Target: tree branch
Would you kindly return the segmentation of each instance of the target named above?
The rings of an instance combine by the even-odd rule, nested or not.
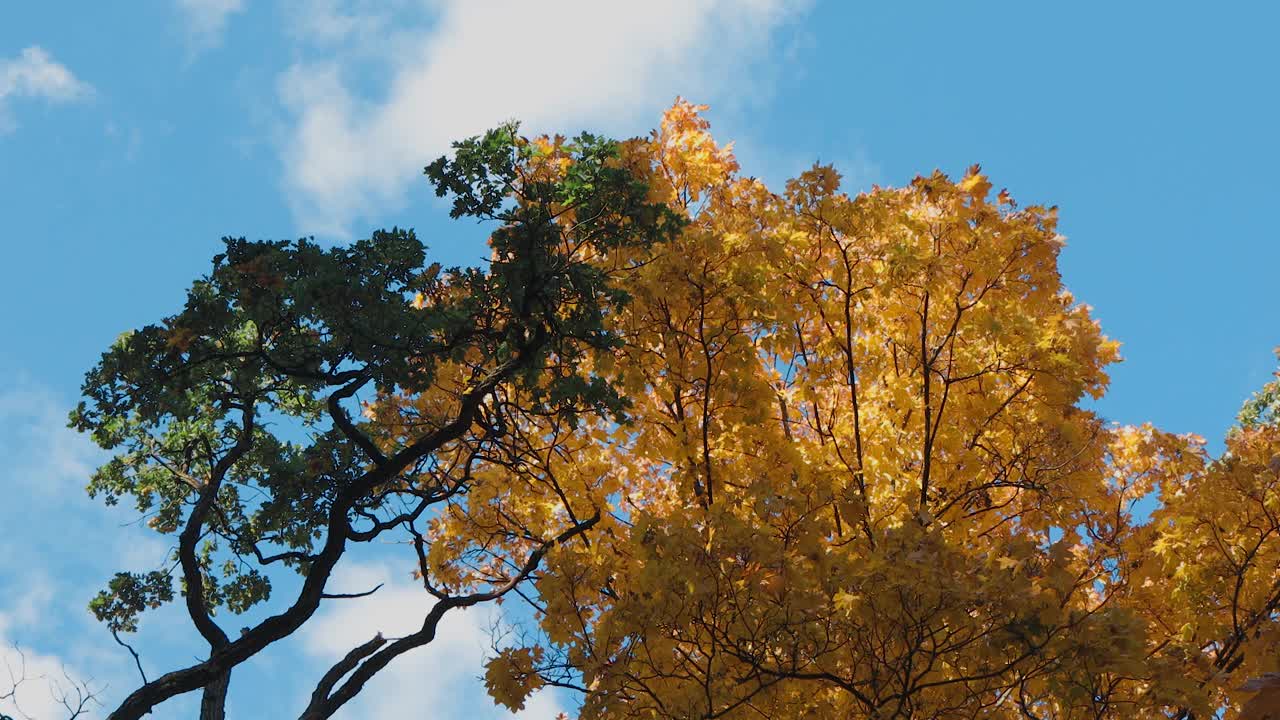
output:
[[[598,523],[601,516],[598,510],[590,518],[574,525],[556,537],[545,542],[531,553],[519,572],[498,588],[487,592],[445,597],[433,605],[419,630],[397,640],[362,662],[351,673],[350,677],[334,692],[323,697],[313,694],[312,701],[299,720],[323,720],[330,717],[360,692],[366,682],[395,658],[404,653],[433,641],[440,621],[449,610],[468,607],[502,597],[526,579],[538,567],[546,553],[552,548],[582,534]],[[326,677],[339,669],[337,664]],[[348,661],[349,655],[339,665]]]

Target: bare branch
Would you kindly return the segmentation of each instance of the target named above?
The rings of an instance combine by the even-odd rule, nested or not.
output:
[[[111,633],[115,642],[126,649],[132,656],[143,683],[145,685],[148,681],[141,664],[139,655],[133,647],[120,638],[117,630],[112,627]]]
[[[367,597],[372,595],[383,587],[384,583],[380,583],[370,590],[358,593],[345,593],[341,594],[331,593],[324,593],[321,597],[325,599],[346,599]]]

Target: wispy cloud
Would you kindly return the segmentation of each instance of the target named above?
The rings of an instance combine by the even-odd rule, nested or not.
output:
[[[113,122],[108,122],[104,128],[104,133],[107,138],[117,144],[122,150],[122,156],[125,162],[131,163],[137,160],[143,142],[141,130],[135,126],[125,129]]]
[[[118,525],[128,511],[112,514],[86,496],[84,488],[92,471],[105,456],[89,439],[66,427],[71,401],[18,371],[10,371],[0,389],[0,487],[5,487],[7,502],[0,504],[0,528],[19,541],[0,543],[0,641],[0,696],[12,682],[4,663],[18,671],[25,658],[27,680],[18,691],[22,711],[35,718],[68,716],[58,697],[65,691],[74,691],[70,679],[91,685],[93,690],[104,690],[104,703],[136,682],[126,658],[87,611],[86,603],[116,569],[151,569],[163,560],[168,545],[148,531]],[[0,702],[0,712],[20,717],[11,703]]]
[[[194,54],[216,47],[221,43],[231,15],[245,10],[245,0],[176,0],[176,6],[182,17],[187,34],[190,51]]]
[[[24,49],[14,58],[0,60],[0,133],[10,132],[18,126],[11,116],[8,106],[13,100],[21,98],[35,98],[50,102],[69,102],[85,98],[92,94],[92,88],[80,80],[64,65],[54,60],[50,54],[39,46],[31,46]]]
[[[107,685],[103,678],[93,677],[77,659],[86,648],[80,647],[65,654],[47,647],[32,647],[30,629],[56,620],[57,587],[44,572],[36,572],[19,583],[3,583],[7,591],[0,600],[0,715],[11,714],[16,717],[37,718],[67,717],[78,707],[90,712],[98,709]],[[119,674],[108,670],[114,680]],[[64,643],[64,649],[70,649],[70,644]]]
[[[20,379],[7,387],[0,387],[0,424],[5,430],[0,436],[0,454],[6,458],[4,473],[26,494],[35,493],[38,499],[68,492],[82,493],[90,473],[102,455],[90,440],[67,427],[67,415],[71,404],[34,382]]]
[[[11,382],[0,387],[0,468],[0,485],[11,491],[14,502],[0,504],[0,526],[25,535],[25,543],[0,543],[0,587],[6,585],[6,573],[23,572],[23,586],[31,585],[35,572],[62,582],[61,592],[67,583],[96,583],[115,569],[151,569],[164,560],[169,544],[148,529],[119,525],[123,520],[134,526],[137,514],[125,506],[112,513],[84,492],[93,471],[107,456],[87,437],[66,426],[72,402],[18,372],[8,373]],[[30,557],[44,552],[62,559],[62,567],[33,565]],[[75,596],[76,612],[83,612],[82,602],[98,588],[82,586]],[[83,571],[93,568],[93,576],[58,577],[57,572],[74,568]],[[80,552],[86,546],[96,549],[91,553]]]
[[[14,622],[6,613],[0,611],[0,715],[36,718],[66,717],[70,711],[80,707],[89,711],[97,710],[100,703],[90,696],[100,693],[106,685],[88,676],[59,656],[38,651],[20,644],[9,636],[10,625]]]
[[[548,0],[544,2],[444,0],[417,3],[415,13],[390,13],[363,2],[341,3],[334,0],[297,0],[294,5],[312,25],[310,59],[295,64],[279,78],[279,93],[290,116],[282,147],[286,188],[300,224],[308,232],[344,236],[356,220],[397,205],[423,165],[447,149],[450,140],[472,135],[514,116],[533,132],[585,127],[611,132],[633,132],[652,126],[658,113],[679,94],[701,101],[738,103],[767,93],[771,75],[760,61],[776,30],[806,10],[810,0],[652,0],[642,5],[591,0]],[[371,65],[389,81],[375,98],[361,89],[354,68]]]

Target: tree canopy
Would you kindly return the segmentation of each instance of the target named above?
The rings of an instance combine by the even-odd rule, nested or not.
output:
[[[91,607],[113,632],[135,632],[144,609],[180,598],[208,647],[206,659],[143,684],[111,716],[136,719],[174,694],[202,690],[205,717],[220,717],[233,668],[300,628],[330,596],[325,584],[350,546],[392,536],[407,540],[406,565],[436,602],[414,635],[370,638],[321,677],[301,718],[328,718],[399,654],[430,642],[451,609],[514,597],[533,607],[522,643],[499,651],[484,669],[493,700],[516,710],[544,685],[575,689],[581,718],[1007,718],[1011,719],[1264,717],[1280,703],[1271,672],[1280,671],[1280,380],[1247,402],[1219,457],[1210,457],[1199,438],[1109,423],[1086,406],[1104,393],[1119,347],[1061,283],[1056,207],[1018,204],[974,166],[957,181],[939,173],[849,197],[835,168],[817,165],[776,192],[740,172],[730,147],[716,143],[698,107],[679,100],[650,136],[615,142],[590,136],[522,138],[513,124],[461,143],[426,172],[456,216],[493,221],[488,267],[441,269],[411,231],[392,230],[346,247],[230,239],[179,314],[121,337],[90,373],[73,423],[115,454],[89,485],[110,503],[129,496],[158,532],[177,536],[171,568],[118,575]],[[280,611],[231,638],[213,614],[275,603]],[[273,597],[270,565],[289,567],[303,577],[295,597]]]

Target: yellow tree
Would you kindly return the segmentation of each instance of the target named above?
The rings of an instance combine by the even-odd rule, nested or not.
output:
[[[1266,411],[1231,434],[1227,455],[1210,461],[1195,438],[1109,425],[1079,404],[1104,392],[1118,348],[1060,282],[1055,208],[1018,205],[973,167],[957,183],[940,173],[853,197],[840,192],[835,169],[815,166],[776,194],[739,171],[730,149],[716,144],[696,106],[678,101],[652,136],[624,144],[623,161],[689,223],[677,239],[629,259],[631,303],[609,318],[625,344],[593,368],[616,382],[630,402],[628,424],[595,423],[571,452],[530,453],[529,465],[582,493],[576,500],[493,477],[494,492],[438,523],[434,540],[490,538],[504,508],[540,508],[550,518],[586,503],[608,509],[589,538],[557,546],[536,582],[538,641],[500,652],[487,673],[494,699],[516,708],[542,684],[559,684],[583,691],[583,718],[1199,718],[1247,700],[1243,679],[1273,669],[1280,554],[1279,434]],[[1148,518],[1134,506],[1158,494],[1159,508]]]

